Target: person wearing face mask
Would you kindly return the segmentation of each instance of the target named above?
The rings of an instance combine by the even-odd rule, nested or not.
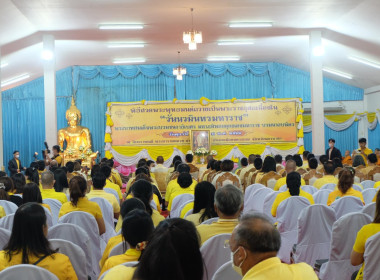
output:
[[[330,138],[328,141],[329,147],[326,151],[326,155],[328,158],[328,160],[333,160],[331,159],[337,158],[342,159],[342,157],[341,153],[339,149],[335,148],[335,139]]]
[[[253,279],[258,280],[274,279],[279,280],[289,280],[287,279],[298,280],[304,279],[313,280],[317,280],[318,278],[312,267],[305,263],[290,264],[281,263],[281,260],[276,256],[281,246],[281,238],[279,232],[271,223],[265,215],[260,213],[245,214],[241,219],[239,224],[235,228],[231,236],[229,243],[231,251],[231,259],[234,270],[243,277],[242,280],[249,280]]]
[[[25,170],[26,168],[27,167],[23,167],[19,158],[20,154],[19,155],[19,150],[18,152],[17,150],[13,152],[13,158],[9,161],[8,165],[8,169],[10,172],[10,176],[21,172],[21,170]]]

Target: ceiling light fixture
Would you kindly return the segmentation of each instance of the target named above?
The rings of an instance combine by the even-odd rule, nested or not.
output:
[[[229,26],[231,28],[257,28],[272,27],[273,25],[273,23],[271,22],[232,22],[234,23],[230,23]]]
[[[144,27],[144,25],[142,24],[99,24],[98,27],[99,29],[104,30],[126,30],[143,29]]]
[[[142,48],[146,45],[143,43],[109,43],[108,46],[108,48]]]
[[[238,45],[252,45],[255,43],[251,41],[219,41],[217,44],[221,46],[226,46],[233,45],[231,46]]]
[[[28,74],[25,74],[18,76],[5,81],[1,83],[1,87],[4,87],[9,85],[23,80],[26,79],[30,78],[30,75]]]
[[[9,65],[7,62],[2,62],[0,66],[0,68],[3,68]]]
[[[348,56],[349,59],[366,65],[379,69],[380,69],[380,63],[373,62],[366,59],[352,56]]]
[[[41,58],[44,60],[52,60],[54,56],[54,53],[50,50],[45,49],[45,51],[44,49],[41,53]]]
[[[146,59],[144,58],[129,58],[127,59],[117,59],[113,60],[113,63],[116,64],[126,64],[141,63],[145,63],[146,61]]]
[[[208,57],[207,60],[210,61],[239,61],[240,59],[240,57],[236,56],[227,56],[223,57]]]
[[[174,68],[173,69],[173,75],[175,75],[177,79],[178,80],[182,80],[183,78],[182,76],[186,74],[186,68],[182,67],[181,68],[180,59],[180,51],[178,51],[178,67]]]
[[[347,79],[351,79],[354,77],[351,75],[346,73],[331,69],[327,68],[323,68],[323,71],[328,73],[333,74]]]
[[[324,55],[325,54],[325,50],[323,45],[319,45],[319,46],[314,47],[312,51],[313,55],[319,57]]]
[[[191,13],[192,23],[191,30],[187,32],[183,32],[183,40],[185,44],[189,44],[189,50],[195,50],[197,49],[197,45],[198,43],[202,43],[203,39],[202,38],[202,33],[203,32],[194,30],[193,17],[193,8],[191,8]]]

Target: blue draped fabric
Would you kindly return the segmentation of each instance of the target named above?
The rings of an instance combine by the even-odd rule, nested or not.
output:
[[[380,126],[378,122],[377,125],[375,129],[373,130],[368,130],[368,147],[372,149],[373,151],[377,148],[380,148]]]
[[[312,149],[312,132],[308,132],[310,133],[304,133],[304,146],[305,150],[310,151],[311,153]]]

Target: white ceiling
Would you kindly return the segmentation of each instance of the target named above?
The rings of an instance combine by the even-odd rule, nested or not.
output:
[[[2,82],[24,73],[29,73],[32,80],[43,75],[43,63],[40,57],[43,34],[53,34],[56,39],[56,70],[72,65],[110,65],[114,58],[123,58],[146,57],[146,64],[177,63],[177,51],[181,50],[181,61],[185,63],[205,63],[208,56],[239,55],[242,62],[276,61],[305,70],[309,68],[308,33],[313,29],[321,29],[326,46],[323,60],[324,66],[354,75],[351,81],[328,74],[324,75],[340,81],[363,88],[369,88],[380,84],[380,69],[372,68],[347,59],[347,55],[354,55],[380,62],[380,34],[378,30],[380,23],[380,0],[207,0],[198,0],[192,1],[174,0],[0,0],[0,43],[3,62],[10,64],[2,69]],[[182,32],[191,29],[190,7],[194,7],[194,22],[195,28],[202,31],[204,41],[196,51],[189,51],[182,41]],[[98,23],[142,23],[145,27],[141,30],[98,30]],[[271,28],[256,29],[240,28],[228,28],[228,22],[238,22],[261,21],[271,21],[275,25]],[[146,47],[138,49],[108,49],[107,42],[145,42]],[[252,39],[256,44],[244,46],[217,46],[218,40]]]

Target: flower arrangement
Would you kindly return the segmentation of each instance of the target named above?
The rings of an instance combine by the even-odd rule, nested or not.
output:
[[[193,151],[192,150],[188,150],[186,154],[189,154],[194,155]]]
[[[195,155],[199,156],[203,156],[209,154],[209,152],[206,148],[202,147],[198,148],[197,148],[194,153],[195,153]]]
[[[85,147],[81,145],[82,146],[78,146],[80,147],[78,148],[80,152],[84,151]]]
[[[66,153],[70,156],[74,155],[74,152],[76,152],[72,149],[68,149],[67,148]]]
[[[217,151],[215,150],[211,150],[210,155],[215,156],[217,155]]]
[[[81,159],[84,160],[86,159],[86,155],[82,153],[80,156]]]
[[[93,153],[91,149],[87,149],[86,152],[86,153],[88,156],[92,154]]]

